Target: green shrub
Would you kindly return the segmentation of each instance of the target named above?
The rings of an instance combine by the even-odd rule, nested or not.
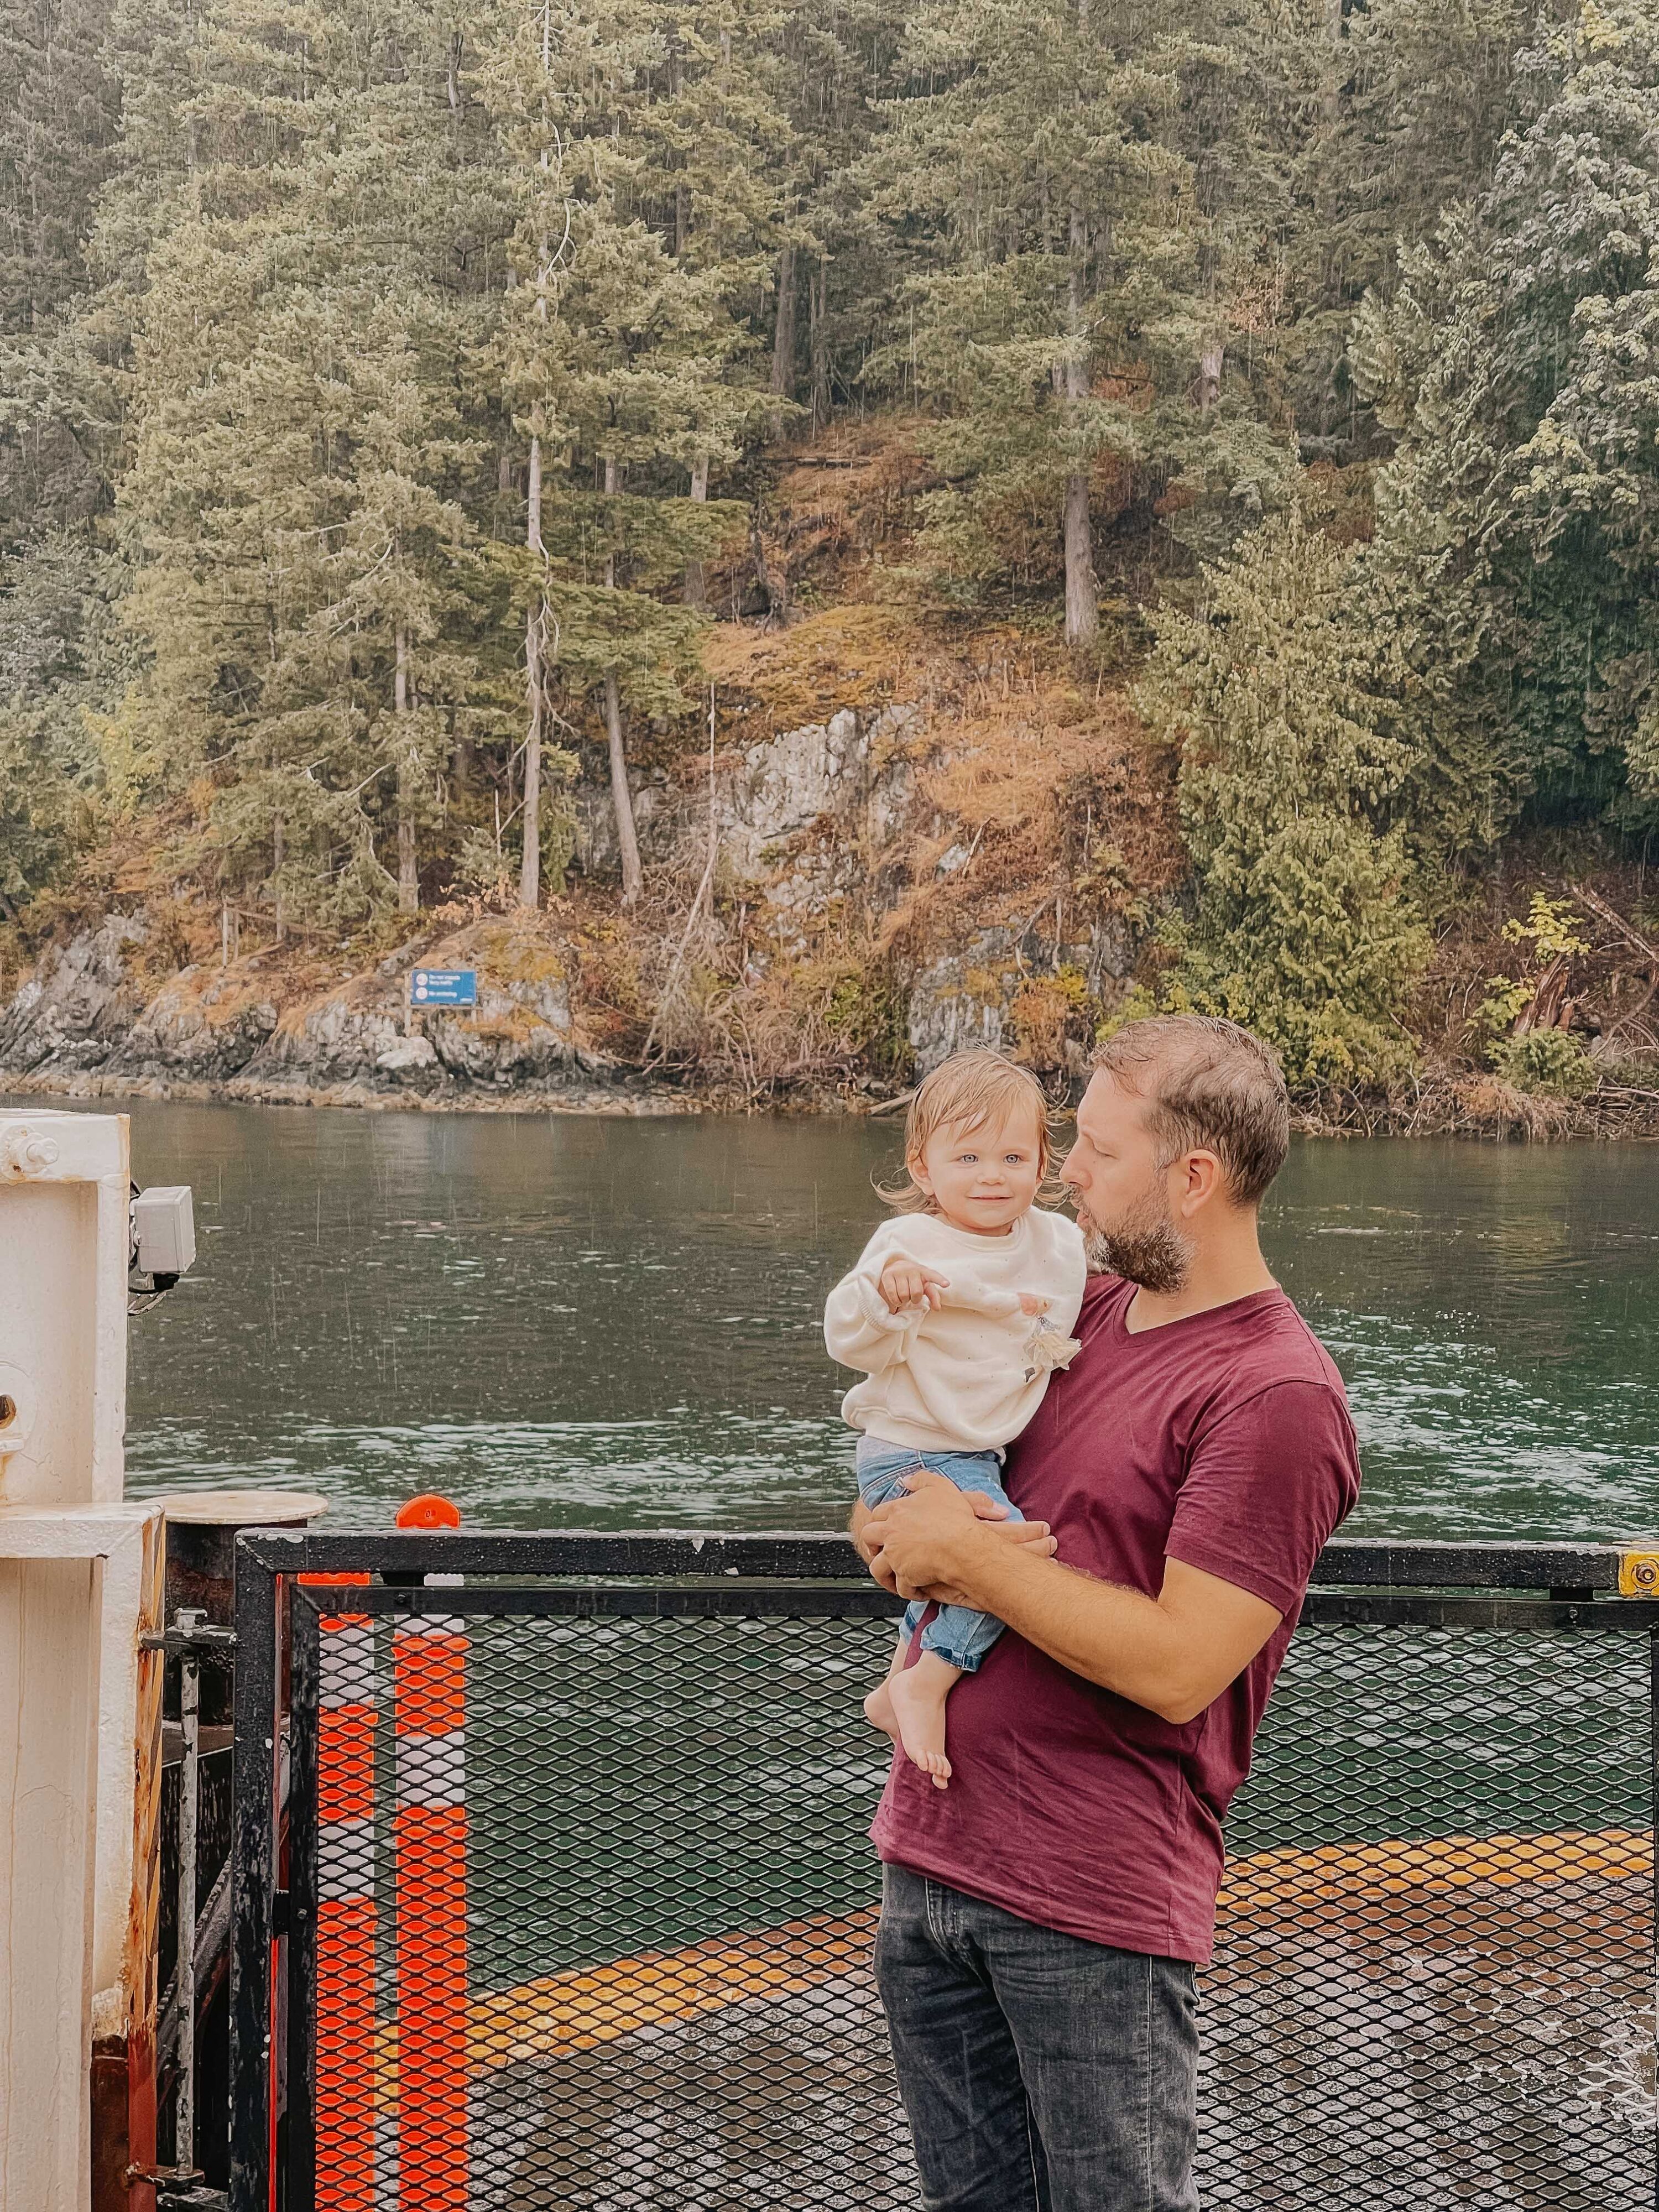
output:
[[[1572,1100],[1583,1097],[1595,1087],[1598,1075],[1580,1038],[1568,1032],[1548,1028],[1507,1040],[1494,1054],[1498,1073],[1517,1090]]]

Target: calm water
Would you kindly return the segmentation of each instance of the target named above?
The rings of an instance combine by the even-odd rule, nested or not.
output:
[[[131,1489],[253,1482],[323,1490],[342,1524],[377,1521],[414,1489],[442,1487],[477,1524],[829,1528],[842,1521],[850,1489],[837,1377],[818,1336],[822,1297],[879,1217],[869,1180],[892,1165],[897,1132],[867,1121],[406,1115],[134,1103],[134,1165],[139,1181],[195,1186],[198,1267],[162,1306],[131,1323]],[[1390,1139],[1297,1145],[1265,1223],[1269,1260],[1330,1347],[1349,1382],[1368,1482],[1355,1528],[1369,1533],[1638,1538],[1659,1533],[1659,1152],[1651,1148],[1502,1148]]]

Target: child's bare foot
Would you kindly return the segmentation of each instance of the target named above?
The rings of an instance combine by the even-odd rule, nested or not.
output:
[[[897,1741],[899,1735],[899,1724],[890,1692],[889,1680],[884,1679],[883,1682],[865,1698],[863,1707],[866,1718],[875,1726]]]
[[[883,1686],[897,1723],[897,1733],[905,1753],[917,1767],[929,1775],[935,1789],[947,1788],[952,1769],[945,1754],[945,1703],[950,1691],[960,1676],[960,1670],[937,1655],[925,1650],[914,1666],[891,1675]]]

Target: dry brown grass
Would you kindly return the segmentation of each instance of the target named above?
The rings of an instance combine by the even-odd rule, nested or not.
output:
[[[975,632],[962,640],[949,683],[937,685],[929,726],[930,754],[918,777],[921,798],[938,826],[909,853],[909,887],[884,919],[882,941],[922,951],[988,925],[1036,927],[1056,945],[1074,939],[1103,913],[1137,919],[1178,879],[1184,865],[1174,830],[1171,764],[1149,749],[1139,723],[1120,691],[1080,685],[1068,658],[1003,629]]]
[[[895,605],[860,603],[829,609],[779,629],[754,623],[719,623],[705,641],[704,659],[728,735],[747,742],[822,720],[844,708],[867,714],[913,694],[906,688],[927,659],[922,622],[915,610]]]

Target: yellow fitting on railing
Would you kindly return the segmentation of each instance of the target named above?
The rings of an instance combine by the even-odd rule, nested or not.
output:
[[[1659,1595],[1659,1551],[1632,1551],[1621,1554],[1618,1587],[1620,1596],[1650,1597]]]

